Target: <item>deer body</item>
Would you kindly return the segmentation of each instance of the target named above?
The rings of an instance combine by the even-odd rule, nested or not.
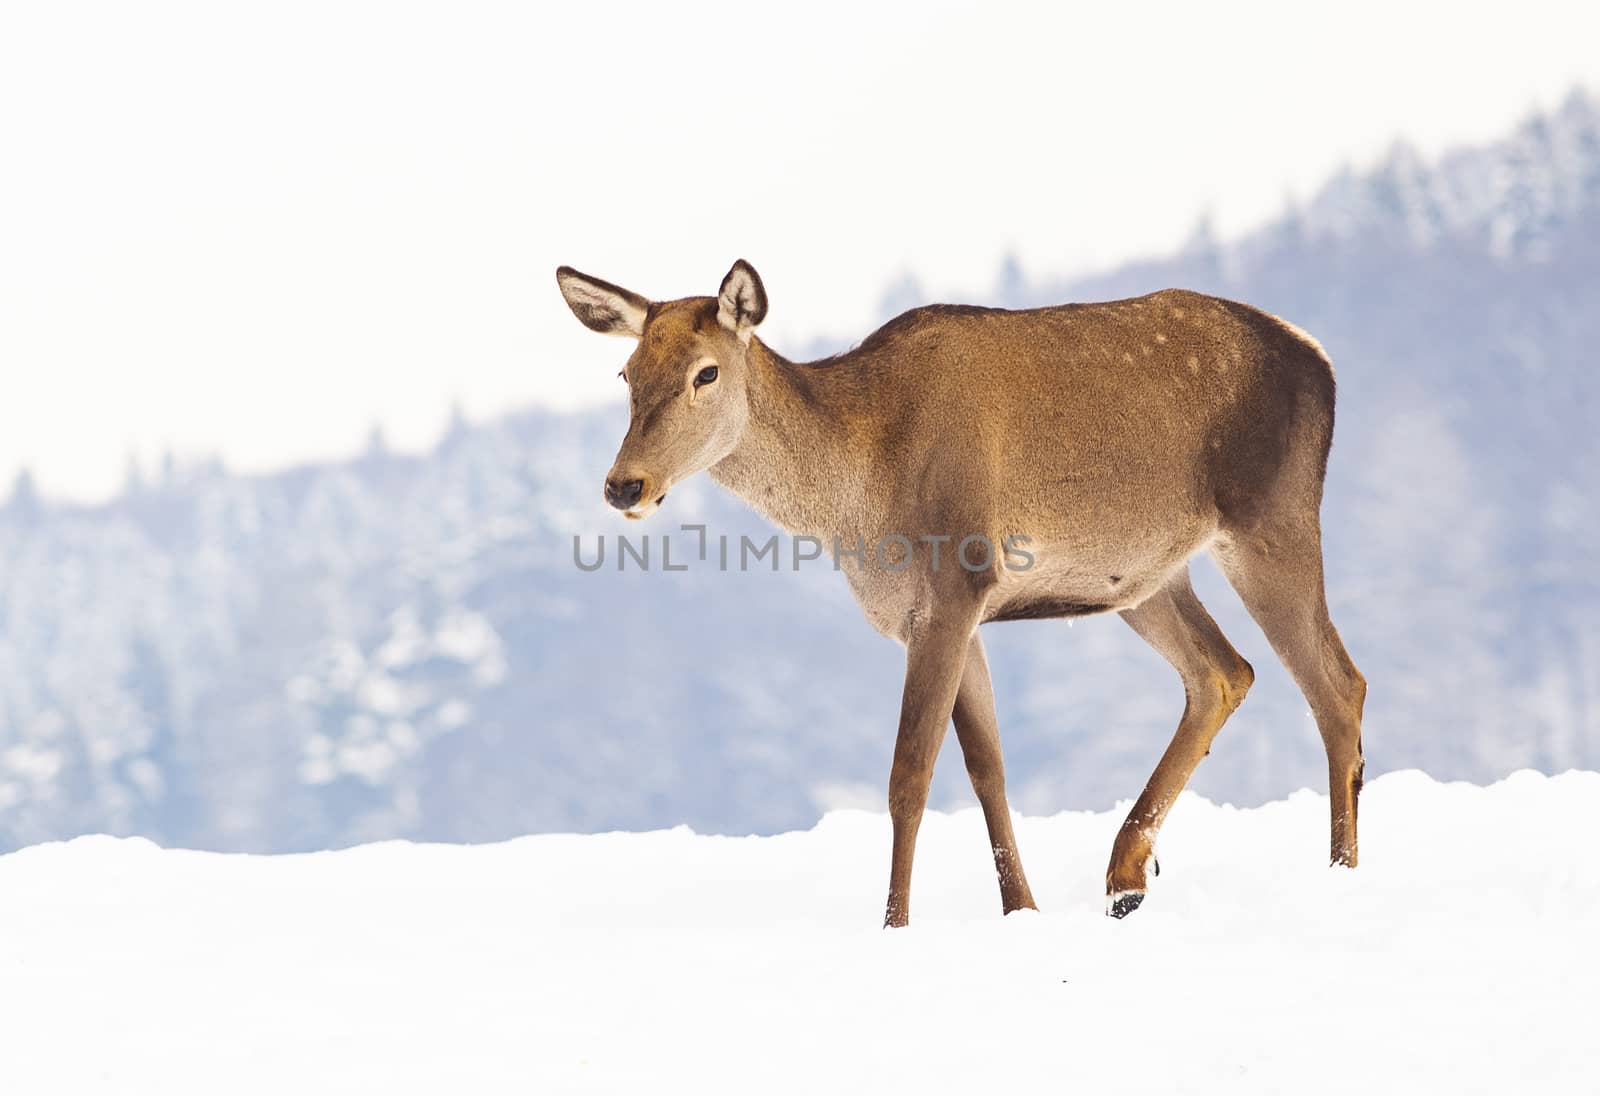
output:
[[[1333,861],[1354,866],[1364,683],[1328,618],[1323,591],[1318,510],[1333,421],[1333,370],[1318,344],[1291,325],[1244,305],[1172,289],[1133,300],[1020,311],[942,305],[913,310],[890,322],[850,352],[812,364],[788,363],[752,334],[767,308],[755,271],[740,261],[717,295],[656,304],[564,267],[557,275],[571,307],[589,327],[640,340],[626,368],[634,415],[605,492],[631,518],[653,513],[672,484],[703,469],[781,527],[831,545],[884,547],[882,558],[840,558],[853,592],[874,628],[906,645],[907,669],[889,798],[894,840],[886,924],[906,922],[913,848],[938,748],[952,718],[990,833],[1005,911],[1034,906],[1011,829],[990,682],[977,627],[984,622],[1116,612],[1173,664],[1185,686],[1187,705],[1176,735],[1116,840],[1107,874],[1108,909],[1121,917],[1143,900],[1156,833],[1170,805],[1253,680],[1252,669],[1221,634],[1189,586],[1187,560],[1209,549],[1310,701],[1329,755]]]

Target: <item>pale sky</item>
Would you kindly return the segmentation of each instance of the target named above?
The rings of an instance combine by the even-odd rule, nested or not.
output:
[[[737,256],[757,265],[772,300],[764,337],[781,351],[820,335],[863,336],[887,282],[910,270],[946,300],[986,292],[1008,251],[1032,274],[1077,272],[1178,245],[1205,211],[1228,236],[1263,221],[1344,163],[1370,164],[1400,135],[1429,152],[1498,135],[1532,108],[1553,106],[1577,82],[1600,90],[1600,17],[1593,3],[1438,4],[927,4],[806,3],[784,17],[755,2],[591,5],[340,3],[92,3],[8,1],[0,13],[0,487],[26,464],[49,495],[91,501],[116,492],[130,452],[152,467],[165,449],[249,471],[357,452],[375,422],[400,449],[430,445],[457,402],[472,419],[539,402],[564,407],[620,396],[624,343],[588,334],[564,308],[552,272],[565,262],[656,298],[711,292]]]

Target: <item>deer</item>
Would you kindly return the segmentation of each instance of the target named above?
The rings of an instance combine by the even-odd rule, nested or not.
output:
[[[1287,321],[1245,304],[1174,288],[1124,300],[1017,310],[944,304],[915,308],[891,320],[847,352],[807,363],[786,360],[755,335],[769,308],[757,270],[741,258],[712,295],[656,301],[562,265],[557,285],[575,316],[592,331],[635,341],[621,372],[628,389],[631,421],[602,488],[606,503],[634,521],[657,512],[673,486],[703,471],[783,530],[840,546],[889,545],[869,566],[850,558],[841,569],[870,625],[905,649],[905,675],[888,788],[892,843],[885,927],[908,924],[913,855],[937,754],[951,722],[990,838],[1003,913],[1037,908],[1019,854],[1008,801],[994,696],[979,626],[1006,621],[1116,613],[1178,672],[1187,698],[1176,732],[1113,840],[1105,881],[1107,914],[1121,919],[1139,908],[1158,869],[1154,843],[1171,806],[1254,681],[1254,670],[1225,637],[1191,588],[1189,561],[1204,551],[1214,560],[1307,700],[1326,750],[1331,812],[1330,863],[1355,868],[1366,684],[1331,621],[1325,595],[1320,509],[1334,422],[1335,380],[1331,360],[1316,339]]]

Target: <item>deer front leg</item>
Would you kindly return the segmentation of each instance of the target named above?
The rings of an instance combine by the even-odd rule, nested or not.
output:
[[[889,807],[894,834],[889,892],[884,927],[899,927],[908,924],[910,879],[916,838],[926,803],[935,760],[959,690],[968,647],[979,620],[976,606],[935,606],[925,623],[912,626],[907,637],[907,669],[895,753],[889,784]]]
[[[1004,914],[1020,909],[1036,909],[1017,847],[1005,789],[1005,776],[992,687],[981,638],[975,632],[970,640],[952,717],[971,782],[984,814],[998,878]]]

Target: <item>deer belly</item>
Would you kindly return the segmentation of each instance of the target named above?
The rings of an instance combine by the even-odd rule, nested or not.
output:
[[[1210,538],[1184,537],[1137,552],[1104,553],[1076,545],[1045,545],[1033,550],[1033,564],[1024,569],[1002,570],[984,619],[994,621],[1084,616],[1133,608],[1161,588]]]

